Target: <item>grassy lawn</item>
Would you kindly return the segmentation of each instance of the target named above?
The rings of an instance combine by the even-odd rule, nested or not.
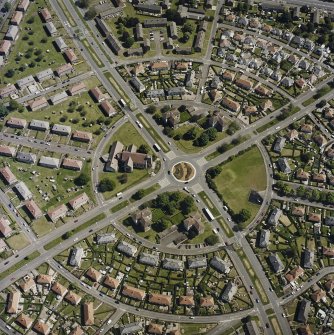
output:
[[[14,83],[19,79],[32,74],[36,73],[49,67],[54,69],[66,62],[61,52],[57,52],[52,42],[54,38],[48,36],[43,27],[42,21],[38,14],[38,7],[41,6],[45,7],[48,3],[35,1],[31,2],[20,26],[19,38],[16,41],[9,57],[7,64],[0,69],[0,73],[1,83]],[[53,22],[58,30],[58,34],[63,37],[68,46],[74,45],[67,35],[65,30],[62,26],[60,22],[49,7],[49,11],[53,14]],[[5,77],[4,74],[10,69],[14,69],[14,75],[10,78]],[[2,29],[2,32],[7,30]]]
[[[79,172],[63,169],[62,168],[55,170],[44,167],[22,163],[2,157],[0,160],[0,166],[10,163],[10,167],[15,176],[25,183],[34,196],[34,199],[41,209],[42,211],[46,211],[52,206],[62,203],[66,203],[77,195],[86,192],[90,199],[94,202],[94,198],[90,182],[82,188],[74,185],[73,179],[79,176]],[[90,163],[84,163],[83,172],[86,172],[89,176],[90,167]],[[48,152],[42,152],[46,156],[51,156],[59,158],[60,157]]]
[[[233,232],[229,226],[223,218],[221,217],[222,218],[218,218],[217,220],[220,224],[223,230],[226,235],[226,236],[230,238],[234,236]]]
[[[122,202],[110,209],[112,210],[109,210],[113,213],[115,213],[119,211],[130,204],[129,200],[126,200]]]
[[[28,240],[24,234],[22,233],[18,233],[20,234],[13,235],[6,240],[7,243],[11,249],[16,250],[20,250],[24,248],[30,244]]]
[[[137,117],[141,122],[146,129],[150,134],[156,141],[157,143],[165,153],[169,152],[170,151],[168,146],[167,145],[161,137],[156,131],[155,129],[151,127],[144,116],[140,114],[137,114]]]
[[[212,202],[208,196],[204,191],[202,191],[199,193],[198,194],[207,207],[209,208],[212,214],[216,217],[220,215],[220,213],[219,211]]]
[[[188,240],[187,243],[192,244],[196,244],[203,243],[206,238],[214,234],[212,230],[212,226],[207,222],[203,222],[204,228],[204,230],[202,234],[196,236],[195,238],[191,239]]]
[[[203,334],[207,333],[207,331],[215,326],[215,324],[209,324],[205,323],[207,324],[181,324],[181,333],[184,335]]]
[[[248,209],[251,213],[251,217],[246,224],[250,222],[256,214],[259,208],[259,206],[248,201],[251,190],[262,191],[266,189],[266,172],[262,156],[258,148],[254,147],[222,166],[222,171],[214,180],[219,192],[222,194],[224,200],[233,211],[237,213],[242,209]]]
[[[1,271],[0,276],[0,280],[4,279],[5,278],[28,263],[30,261],[31,261],[41,255],[40,254],[38,251],[36,251],[34,252],[28,256],[27,256],[22,260],[11,267],[4,271]]]

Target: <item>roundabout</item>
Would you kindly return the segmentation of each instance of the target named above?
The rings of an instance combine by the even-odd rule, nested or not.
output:
[[[188,162],[182,161],[178,163],[177,163],[172,167],[171,172],[174,178],[179,182],[186,183],[194,179],[196,175],[196,170],[192,164]]]

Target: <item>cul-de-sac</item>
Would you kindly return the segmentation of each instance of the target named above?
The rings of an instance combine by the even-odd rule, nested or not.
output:
[[[334,1],[328,0],[0,0],[0,335],[334,335]]]

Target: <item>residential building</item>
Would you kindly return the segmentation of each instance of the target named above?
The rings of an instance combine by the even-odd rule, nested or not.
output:
[[[64,53],[65,56],[69,63],[74,64],[78,63],[79,60],[73,49],[67,49]]]
[[[56,282],[52,285],[51,289],[54,293],[62,298],[63,298],[68,291],[69,290],[58,282]]]
[[[310,312],[311,307],[311,303],[309,300],[303,299],[298,303],[297,310],[296,321],[300,322],[301,323],[307,323],[308,319],[308,316]]]
[[[218,131],[222,132],[224,129],[224,116],[221,112],[217,111],[214,111],[212,115],[209,117],[208,121],[209,127],[213,127],[217,129]]]
[[[186,295],[184,296],[180,296],[179,299],[179,305],[182,306],[193,307],[195,305],[194,296],[192,295]]]
[[[182,260],[174,259],[170,258],[166,258],[162,260],[162,267],[165,269],[175,271],[183,271],[184,267],[184,264]]]
[[[65,295],[64,300],[75,306],[79,304],[82,298],[81,297],[81,296],[72,291],[70,291]]]
[[[137,247],[134,246],[129,243],[124,241],[120,241],[117,246],[116,249],[120,252],[121,252],[126,255],[130,257],[134,257],[137,252]]]
[[[162,13],[162,7],[158,5],[152,4],[140,3],[134,6],[138,11],[145,14],[146,13],[150,14],[161,15]]]
[[[145,86],[138,77],[135,76],[131,78],[130,82],[133,87],[140,93],[141,93],[146,90]]]
[[[183,221],[183,225],[184,229],[188,232],[191,230],[195,232],[195,233],[199,235],[199,234],[203,233],[204,229],[204,227],[201,221],[201,216],[199,212],[195,212],[195,213],[188,214],[190,215],[184,220]]]
[[[286,140],[286,138],[284,137],[279,137],[275,140],[273,148],[273,151],[277,153],[281,153],[281,152],[284,147]]]
[[[58,33],[57,29],[53,23],[54,22],[48,22],[47,24],[46,22],[45,28],[49,36],[54,36]]]
[[[143,327],[142,327],[141,323],[136,322],[132,322],[122,326],[120,326],[119,330],[119,334],[122,335],[131,335],[136,334],[143,331]]]
[[[148,19],[144,20],[144,22],[143,26],[146,28],[162,27],[166,27],[167,25],[167,19],[165,18],[159,18],[157,19]]]
[[[103,19],[96,17],[95,19],[97,27],[104,37],[105,37],[110,33],[110,29],[108,25]]]
[[[288,272],[285,276],[285,278],[289,284],[290,283],[295,282],[298,278],[304,275],[304,271],[302,267],[298,266]]]
[[[190,88],[194,87],[193,86],[193,85],[196,75],[195,71],[191,70],[186,73],[184,83],[185,83],[185,87]]]
[[[41,210],[38,206],[33,199],[32,199],[25,201],[25,207],[33,219],[37,219],[43,216],[43,214]]]
[[[173,96],[171,97],[177,96],[181,96],[185,94],[186,92],[184,88],[185,87],[171,87],[166,90],[166,95],[169,96]]]
[[[12,234],[12,230],[10,226],[10,221],[6,218],[2,216],[0,218],[0,232],[2,236],[2,237],[6,238],[10,236]]]
[[[7,40],[4,40],[0,42],[0,54],[1,56],[5,56],[7,58],[9,54],[10,50],[12,46],[12,43],[11,42]]]
[[[76,84],[69,88],[68,92],[70,96],[74,96],[81,93],[86,91],[87,89],[87,88],[84,82],[79,82],[81,83]]]
[[[106,39],[106,42],[112,51],[117,55],[121,54],[122,52],[122,46],[119,41],[113,34],[109,33]]]
[[[4,166],[6,167],[0,168],[0,172],[1,176],[8,185],[11,185],[18,181],[17,180],[17,179],[13,173],[8,166]]]
[[[144,208],[146,209],[136,211],[132,216],[132,219],[135,225],[139,227],[142,231],[147,231],[151,228],[152,220],[152,213],[150,209],[151,208]]]
[[[272,253],[268,256],[268,260],[271,266],[272,270],[276,273],[280,272],[284,270],[284,266],[281,260],[277,254]]]
[[[95,320],[94,319],[94,307],[93,302],[86,302],[88,303],[84,303],[82,308],[83,310],[83,324],[86,326],[94,325]]]
[[[302,254],[302,267],[306,269],[310,269],[312,268],[314,263],[314,259],[315,255],[314,256],[314,251],[313,251],[309,249],[305,249]]]
[[[36,120],[32,120],[31,122],[30,120],[29,128],[35,130],[41,131],[45,131],[49,129],[49,123],[48,121]]]
[[[114,233],[106,233],[102,234],[98,234],[96,237],[96,243],[99,245],[104,244],[113,243],[117,241],[117,239]]]
[[[52,17],[48,9],[49,8],[44,8],[39,11],[41,12],[39,12],[42,18],[45,23],[50,22],[52,19]]]
[[[68,211],[68,209],[66,205],[62,204],[50,210],[49,209],[47,213],[52,222],[56,222],[60,219],[65,217]]]
[[[93,140],[93,136],[92,133],[83,131],[75,130],[72,134],[72,139],[75,140],[83,142],[88,142],[88,143],[92,141]]]
[[[27,200],[31,199],[33,195],[32,194],[26,185],[22,180],[15,185],[15,188],[17,192],[23,200]]]
[[[159,264],[159,257],[155,255],[142,252],[139,256],[138,260],[139,262],[139,263],[151,266],[157,267]]]
[[[175,108],[176,109],[173,109],[164,113],[162,116],[163,120],[165,124],[169,125],[174,128],[180,121],[180,114],[179,110]]]
[[[57,158],[53,157],[41,156],[40,160],[39,161],[39,165],[44,167],[51,168],[59,168],[60,162],[61,161]]]
[[[229,273],[231,269],[231,265],[230,263],[225,261],[219,257],[218,256],[214,256],[210,261],[210,266],[220,273],[227,274]]]
[[[195,40],[194,49],[197,52],[201,52],[204,44],[205,36],[205,32],[202,30],[198,32]]]
[[[15,291],[7,294],[7,301],[6,312],[9,314],[16,314],[18,313],[19,303],[21,298],[21,294],[19,291]]]
[[[35,280],[37,284],[42,285],[48,285],[48,286],[52,284],[53,278],[51,275],[42,274],[38,274]]]
[[[132,287],[128,285],[124,285],[122,292],[122,295],[129,297],[136,300],[144,300],[146,295],[145,291],[141,290],[142,289]]]
[[[23,13],[20,11],[15,11],[12,16],[10,22],[11,25],[14,25],[19,26],[23,18]]]
[[[95,88],[90,89],[89,93],[90,93],[95,101],[99,103],[103,101],[106,97],[102,92],[100,88],[98,87],[93,87]]]
[[[163,325],[150,322],[150,323],[147,328],[147,332],[150,334],[162,335],[164,333],[163,330],[164,326]]]
[[[17,80],[16,84],[18,87],[18,88],[22,90],[23,89],[31,85],[37,84],[33,76],[31,75],[28,76],[21,79]]]
[[[30,3],[29,0],[20,0],[18,4],[16,9],[19,11],[26,12]]]
[[[19,286],[24,293],[26,293],[36,287],[35,281],[34,281],[32,277],[28,276],[25,276],[20,282]]]
[[[163,89],[151,89],[153,90],[146,91],[146,94],[147,98],[155,98],[164,97],[165,95],[165,93]]]
[[[85,276],[91,280],[91,281],[95,282],[99,282],[101,280],[102,276],[102,274],[98,271],[92,267],[90,267],[85,274]]]
[[[22,152],[17,152],[16,157],[16,159],[17,161],[29,164],[35,164],[37,159],[37,156],[35,154]]]
[[[89,202],[89,199],[86,193],[82,193],[82,194],[69,201],[69,203],[70,207],[74,210],[76,210]]]
[[[116,115],[117,113],[117,112],[112,104],[109,100],[104,100],[100,105],[101,108],[105,115],[110,117]]]
[[[270,230],[261,229],[258,234],[258,243],[257,243],[259,248],[266,248],[268,246],[270,239]]]
[[[189,270],[190,269],[207,268],[207,259],[204,257],[196,257],[191,259],[189,258],[187,262]]]
[[[117,141],[115,141],[111,146],[110,148],[108,161],[106,163],[105,167],[105,171],[110,172],[118,172],[119,169],[118,164],[118,153],[122,152],[124,148],[124,146],[121,142]]]
[[[73,64],[67,63],[63,65],[62,65],[56,69],[56,73],[58,77],[61,77],[69,74],[73,72],[74,70],[73,66],[71,65]]]
[[[63,168],[77,171],[81,171],[81,170],[83,166],[83,162],[81,160],[77,160],[68,158],[64,158],[63,163],[62,161],[62,166]]]
[[[170,21],[169,28],[169,36],[173,39],[177,39],[178,37],[178,33],[176,24],[173,20],[171,23]]]
[[[0,90],[0,98],[3,98],[8,97],[8,96],[17,94],[18,92],[17,88],[12,83],[1,89]],[[0,55],[1,53],[1,41],[0,43]],[[10,43],[11,42],[5,41],[6,42]]]
[[[286,157],[280,157],[277,161],[277,165],[281,172],[285,173],[286,174],[291,173],[291,169],[289,165],[288,161]]]
[[[141,23],[139,21],[136,25],[135,36],[136,34],[136,40],[139,41],[143,41],[144,39],[143,27]]]
[[[54,44],[55,43],[57,48],[60,52],[64,52],[68,47],[63,38],[62,37],[58,37],[54,40]]]
[[[51,104],[54,105],[58,104],[64,101],[68,98],[68,95],[66,91],[61,91],[63,92],[60,92],[51,97],[50,100]]]
[[[67,136],[70,135],[71,131],[71,127],[69,126],[58,124],[54,124],[51,131],[56,134],[63,136]]]
[[[156,305],[167,306],[171,306],[172,302],[172,296],[164,294],[151,293],[150,295],[149,293],[148,299],[149,303],[155,304]]]
[[[120,283],[119,280],[115,279],[108,275],[107,275],[104,280],[103,283],[106,286],[111,289],[117,289]]]
[[[84,249],[82,248],[75,247],[71,250],[68,262],[70,266],[76,267],[80,267],[82,259],[82,258],[84,255]]]
[[[16,318],[15,322],[21,327],[25,329],[29,329],[32,326],[33,320],[28,316],[23,313],[22,313]]]
[[[17,39],[19,31],[19,27],[15,25],[10,25],[8,28],[7,33],[6,31],[5,38],[6,40],[15,41]]]
[[[222,101],[222,105],[227,108],[233,111],[238,113],[240,111],[240,107],[241,107],[239,103],[235,101],[228,97],[224,97]]]
[[[14,156],[16,152],[16,148],[1,144],[0,145],[0,156],[14,157],[12,156]]]
[[[221,295],[221,300],[228,303],[232,301],[234,297],[235,294],[237,293],[238,287],[234,282],[230,281],[229,281],[224,288],[224,289]]]
[[[35,75],[38,82],[42,82],[49,79],[53,78],[54,74],[51,68],[49,68],[45,70],[39,72]],[[43,98],[46,100],[46,98],[44,97],[40,97]]]

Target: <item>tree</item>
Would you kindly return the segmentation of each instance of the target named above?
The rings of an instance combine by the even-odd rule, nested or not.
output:
[[[194,140],[196,137],[196,131],[195,127],[193,127],[189,129],[183,136],[184,139],[187,140]]]
[[[109,192],[113,190],[115,187],[115,182],[108,178],[103,178],[99,183],[99,191],[103,193],[105,192]]]
[[[321,108],[325,107],[327,103],[326,100],[321,100],[320,102],[316,104],[316,106],[317,108]],[[320,93],[318,93],[314,96],[316,96],[320,95]],[[320,99],[320,96],[319,97]]]
[[[138,149],[137,152],[146,154],[148,153],[150,149],[148,145],[146,144],[141,144]]]
[[[178,25],[183,25],[185,21],[185,19],[181,17],[181,14],[175,9],[167,9],[165,15],[168,21],[173,21]]]
[[[218,166],[213,167],[208,169],[207,174],[208,172],[208,175],[212,178],[214,178],[219,175],[222,171],[222,167],[218,165]]]
[[[79,186],[83,186],[87,184],[89,181],[89,176],[87,174],[83,173],[81,173],[78,177],[74,179],[74,181],[75,185]]]
[[[194,140],[194,145],[196,146],[200,146],[200,147],[204,146],[208,144],[210,139],[208,134],[205,132],[203,132],[198,138]]]
[[[186,196],[180,203],[180,208],[183,214],[189,214],[192,210],[194,203],[194,201],[192,197],[190,196]]]
[[[90,0],[78,0],[78,1],[77,3],[80,8],[88,8],[90,4]]]
[[[139,190],[135,193],[132,195],[132,198],[136,200],[140,200],[145,194],[144,190],[142,189]]]
[[[128,179],[128,175],[125,173],[124,173],[119,176],[118,177],[118,181],[122,184],[123,184],[127,183]]]
[[[134,43],[135,42],[134,38],[130,36],[130,38],[129,36],[126,40],[125,38],[124,45],[126,48],[130,48]]]
[[[219,153],[223,153],[227,151],[229,148],[229,147],[228,143],[225,143],[221,145],[217,148],[217,150]]]
[[[139,22],[139,19],[135,17],[126,17],[125,20],[125,26],[128,28],[132,28],[136,26]]]
[[[13,69],[9,69],[5,74],[6,77],[11,78],[14,76],[15,72],[15,70]]]
[[[208,128],[205,132],[208,136],[209,140],[212,141],[216,139],[217,135],[217,129],[213,127]]]
[[[145,111],[146,113],[151,114],[155,114],[157,110],[157,109],[155,105],[151,105],[147,107]]]
[[[161,219],[156,223],[152,225],[152,228],[157,232],[161,232],[168,228],[170,224],[168,220],[164,218]]]
[[[90,20],[94,19],[97,14],[97,13],[94,7],[90,7],[86,13],[85,14],[85,18],[86,20]]]
[[[3,9],[5,12],[9,12],[11,8],[11,3],[7,1],[4,5],[3,8]]]
[[[181,105],[181,107],[180,105],[178,109],[180,113],[184,113],[187,109],[187,106],[185,105]]]
[[[217,235],[213,235],[213,234],[209,236],[205,239],[205,243],[211,246],[212,246],[219,242],[219,239]]]
[[[300,157],[301,161],[305,163],[309,163],[312,159],[313,161],[314,156],[313,153],[308,151],[309,152],[306,152],[302,153]]]
[[[239,213],[235,215],[234,219],[237,223],[241,223],[245,222],[250,219],[251,215],[251,212],[247,209],[242,209]]]
[[[14,111],[19,109],[22,106],[15,100],[11,99],[9,103],[9,107],[8,105],[10,111]]]
[[[6,117],[9,113],[9,111],[4,104],[0,104],[0,117],[2,118]]]
[[[166,136],[171,137],[173,137],[174,133],[174,132],[173,128],[169,127],[170,126],[165,126],[163,132]]]
[[[193,31],[193,27],[190,22],[187,22],[183,25],[182,30],[183,33],[187,33],[191,34]]]
[[[161,112],[164,113],[165,113],[170,110],[170,106],[166,105],[165,105],[161,108]]]

